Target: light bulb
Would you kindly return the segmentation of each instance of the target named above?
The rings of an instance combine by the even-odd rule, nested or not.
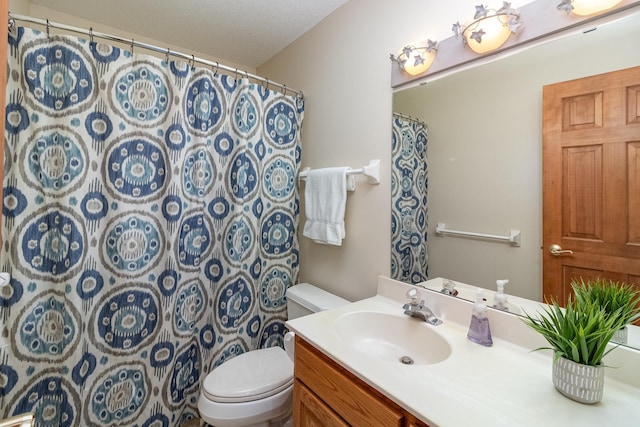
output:
[[[586,16],[594,14],[611,8],[621,2],[621,0],[573,0],[572,4],[573,8],[571,12],[581,16]]]
[[[435,58],[436,52],[433,42],[419,42],[409,44],[400,50],[397,54],[397,58],[403,60],[402,69],[409,74],[413,76],[424,73],[432,64]]]
[[[467,45],[475,52],[480,54],[492,51],[503,45],[512,33],[506,21],[507,18],[500,15],[492,15],[478,21],[465,29],[463,35],[467,41]]]

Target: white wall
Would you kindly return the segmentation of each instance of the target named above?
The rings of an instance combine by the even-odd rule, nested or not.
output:
[[[450,37],[452,24],[474,15],[476,0],[441,1],[437,0],[351,0],[259,69],[258,73],[303,90],[307,101],[303,129],[303,149],[302,164],[313,168],[344,165],[359,167],[375,157],[382,160],[382,185],[369,187],[362,179],[358,181],[356,191],[348,196],[346,220],[346,237],[342,247],[329,247],[316,244],[300,235],[301,259],[300,280],[311,282],[348,299],[359,299],[375,294],[378,274],[390,275],[390,177],[392,92],[390,88],[390,53],[394,53],[406,43],[429,38],[435,40]],[[527,3],[512,1],[514,7]],[[301,224],[305,221],[302,211]]]

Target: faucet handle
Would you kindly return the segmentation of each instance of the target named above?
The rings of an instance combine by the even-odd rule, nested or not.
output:
[[[410,303],[412,306],[416,306],[420,304],[421,299],[421,295],[419,291],[417,289],[413,288],[406,292],[406,297],[410,299]]]
[[[443,281],[441,293],[443,293],[448,295],[457,296],[458,292],[455,288],[455,282],[449,279],[446,279]]]

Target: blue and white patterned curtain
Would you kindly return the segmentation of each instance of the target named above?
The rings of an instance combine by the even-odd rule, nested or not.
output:
[[[282,344],[286,315],[285,290],[298,279],[298,191],[295,178],[299,168],[303,101],[253,84],[199,68],[77,38],[51,35],[21,27],[10,39],[5,171],[3,201],[1,269],[11,273],[11,283],[0,291],[0,332],[5,345],[0,352],[0,416],[34,411],[39,426],[177,426],[196,415],[199,384],[213,367],[247,350]]]
[[[427,176],[427,129],[426,124],[394,114],[392,130],[392,168],[391,251],[391,277],[397,280],[414,284],[426,280],[428,276],[427,232],[428,221],[427,198],[428,181]]]

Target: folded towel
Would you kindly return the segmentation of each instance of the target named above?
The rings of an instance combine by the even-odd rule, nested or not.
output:
[[[316,169],[308,172],[306,180],[305,195],[305,207],[307,220],[304,226],[303,235],[319,243],[340,246],[345,235],[344,217],[346,203],[347,179],[346,172],[350,169],[347,167],[338,167],[334,168]]]

